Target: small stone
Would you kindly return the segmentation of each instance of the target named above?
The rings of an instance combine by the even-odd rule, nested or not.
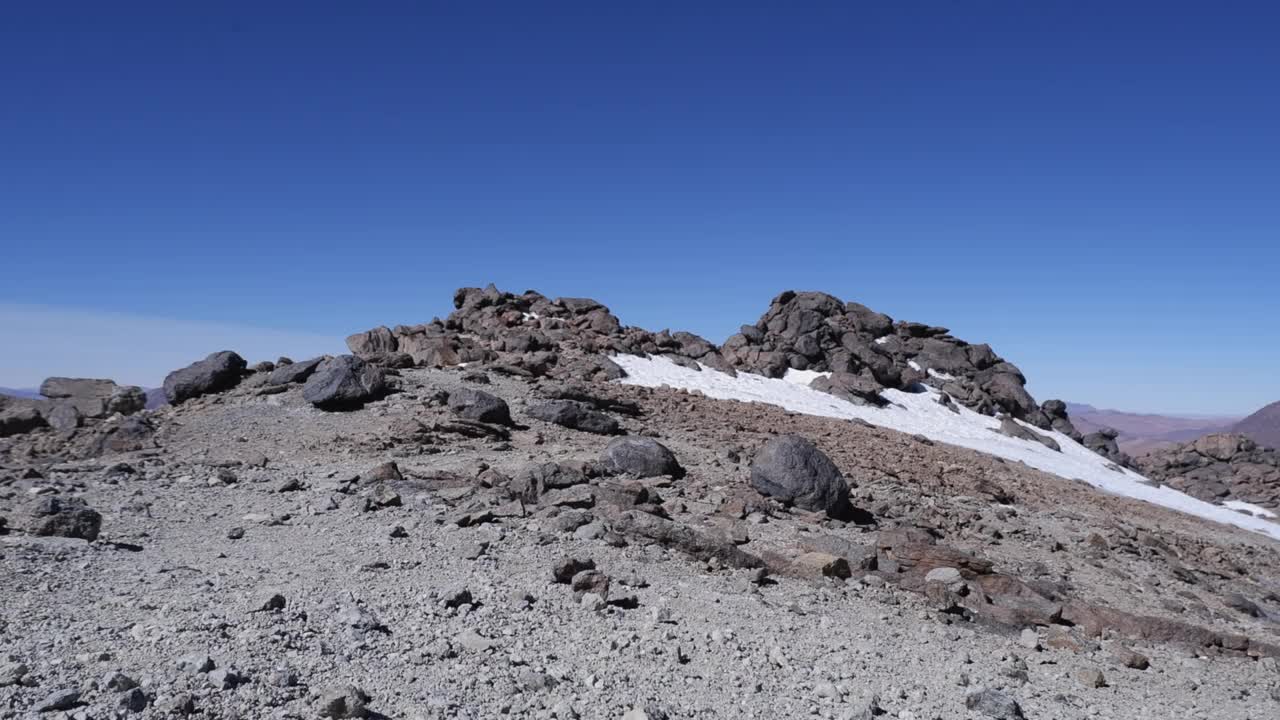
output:
[[[1037,650],[1041,649],[1040,639],[1037,631],[1031,628],[1024,628],[1021,632],[1018,639],[1018,644],[1028,649]]]
[[[234,527],[227,531],[226,538],[234,540],[242,539],[245,535],[245,530],[241,527]]]
[[[192,673],[206,673],[216,669],[216,664],[207,654],[199,653],[194,653],[183,657],[177,661],[177,667],[181,670]]]
[[[114,671],[106,675],[100,684],[102,688],[120,692],[126,691],[137,687],[138,683],[131,678],[118,671]]]
[[[232,689],[242,682],[243,678],[236,672],[234,668],[219,668],[209,672],[207,676],[207,680],[210,685],[216,689]]]
[[[495,642],[478,634],[475,630],[469,629],[461,634],[457,639],[460,645],[465,649],[469,651],[478,653],[487,651],[495,646]]]
[[[582,558],[564,558],[555,565],[552,569],[551,574],[553,582],[563,584],[569,583],[575,575],[585,570],[590,570],[595,568],[594,560]]]
[[[1139,670],[1145,670],[1149,668],[1150,663],[1147,657],[1128,648],[1121,647],[1115,651],[1114,656],[1115,660],[1121,665],[1127,668]]]
[[[814,689],[815,695],[822,698],[833,699],[840,697],[840,693],[834,684],[829,682],[824,682],[816,685]]]
[[[1102,672],[1096,669],[1084,669],[1076,672],[1075,675],[1076,679],[1086,688],[1101,688],[1106,686],[1106,681]]]
[[[272,685],[283,688],[296,686],[298,683],[298,675],[292,668],[287,665],[279,665],[272,669],[271,680]]]
[[[442,595],[442,600],[445,606],[449,608],[457,608],[465,604],[468,605],[473,602],[473,597],[469,589],[463,588],[454,588],[445,591]]]
[[[468,560],[476,560],[487,553],[489,546],[489,542],[479,542],[469,545],[463,552],[463,557]]]
[[[4,687],[8,686],[21,684],[28,673],[29,669],[25,664],[17,662],[13,662],[0,666],[0,687]]]
[[[349,685],[328,690],[321,694],[318,703],[318,712],[321,718],[343,719],[348,718],[363,718],[368,716],[367,704],[371,698],[363,690],[355,686]]]
[[[260,598],[256,604],[258,611],[269,611],[282,610],[286,607],[287,601],[284,595],[277,592],[268,592]]]
[[[120,708],[126,712],[138,713],[144,711],[147,707],[149,703],[149,699],[145,693],[139,688],[135,687],[126,691],[120,696],[118,704]]]
[[[43,712],[64,711],[69,710],[79,704],[80,696],[80,691],[72,689],[64,689],[53,693],[38,704],[34,708],[36,712]]]
[[[821,552],[809,552],[800,556],[794,561],[795,565],[805,571],[823,576],[843,579],[851,576],[851,570],[848,562],[845,558]]]
[[[999,720],[1022,720],[1024,716],[1018,703],[1010,696],[1002,691],[981,687],[977,687],[966,693],[965,700],[966,707],[989,717]]]
[[[408,531],[402,526],[396,525],[391,528],[389,533],[389,537],[397,539],[406,538],[409,536]]]
[[[163,712],[169,715],[188,716],[196,713],[196,706],[194,700],[191,695],[184,693],[173,697],[163,705]]]

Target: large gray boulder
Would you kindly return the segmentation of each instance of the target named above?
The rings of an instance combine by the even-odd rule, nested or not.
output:
[[[652,438],[631,436],[616,438],[610,442],[601,455],[601,462],[607,471],[613,474],[629,474],[640,478],[662,476],[682,477],[685,472],[671,451],[666,447]]]
[[[46,420],[35,407],[23,404],[15,404],[10,406],[0,408],[0,437],[7,437],[27,433],[47,425]]]
[[[462,418],[487,423],[506,425],[510,425],[512,421],[508,404],[503,400],[489,393],[468,388],[463,388],[450,393],[448,404],[451,411]]]
[[[281,365],[272,370],[267,379],[267,385],[284,385],[305,382],[316,370],[325,359],[324,357],[317,357],[308,360]]]
[[[620,433],[620,426],[615,419],[580,402],[568,400],[550,400],[530,406],[527,411],[528,416],[575,430],[605,435]]]
[[[833,518],[846,518],[852,513],[848,498],[849,487],[835,464],[810,441],[797,435],[787,435],[770,440],[756,455],[750,468],[750,484],[760,493],[813,512],[825,512]]]
[[[168,374],[163,383],[165,394],[169,402],[176,405],[190,399],[227,390],[238,384],[247,366],[246,361],[233,351],[219,351],[211,354],[204,359]]]
[[[49,377],[40,386],[40,395],[55,401],[59,405],[72,405],[81,416],[89,418],[102,418],[114,413],[128,415],[144,409],[146,404],[145,390],[136,386],[121,386],[108,379]]]
[[[341,355],[324,360],[306,382],[303,389],[303,398],[318,409],[333,411],[358,409],[368,402],[380,398],[386,391],[385,373],[382,369],[374,366],[357,357],[350,355]]]
[[[92,541],[98,537],[102,519],[100,515],[79,498],[67,498],[50,495],[46,495],[35,500],[26,507],[26,517],[20,520],[21,525],[27,533],[39,536],[54,536],[76,538]]]

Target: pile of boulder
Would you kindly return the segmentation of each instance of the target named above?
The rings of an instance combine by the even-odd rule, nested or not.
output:
[[[1188,443],[1153,452],[1138,459],[1143,473],[1148,477],[1197,498],[1210,502],[1237,500],[1273,510],[1280,510],[1280,451],[1258,445],[1247,436],[1236,434],[1210,434]]]
[[[656,331],[624,326],[602,303],[586,298],[548,298],[532,290],[519,295],[500,291],[492,285],[485,288],[460,288],[454,295],[455,310],[446,319],[413,326],[379,327],[347,337],[348,348],[358,357],[382,365],[443,367],[480,361],[506,373],[531,376],[549,375],[582,380],[617,379],[625,373],[607,358],[612,354],[663,356],[691,369],[706,366],[733,374],[737,369],[779,378],[790,369],[830,373],[814,380],[813,387],[857,403],[883,404],[883,389],[918,390],[920,383],[936,387],[957,403],[990,416],[1004,415],[1081,439],[1060,400],[1038,405],[1025,388],[1026,376],[984,344],[972,344],[951,336],[946,328],[895,320],[855,302],[845,302],[824,293],[787,291],[776,297],[756,325],[745,325],[721,347],[689,332]]]
[[[688,332],[652,332],[624,325],[602,304],[589,298],[548,298],[532,290],[516,296],[490,285],[485,288],[461,288],[454,295],[455,310],[446,319],[413,326],[379,327],[347,337],[347,344],[352,353],[365,360],[384,365],[446,367],[466,363],[484,362],[497,372],[533,377],[548,375],[585,380],[606,380],[624,377],[623,370],[606,358],[613,353],[666,356],[683,364],[696,367],[698,363],[730,371],[714,344]]]
[[[753,325],[745,325],[720,348],[720,354],[735,368],[779,378],[789,370],[807,370],[831,374],[814,382],[812,387],[855,401],[878,402],[879,392],[885,389],[913,390],[919,383],[935,387],[958,403],[985,415],[1007,415],[1042,428],[1059,430],[1072,437],[1080,437],[1067,416],[1065,404],[1055,400],[1039,406],[1025,388],[1026,378],[1017,367],[998,356],[988,344],[970,344],[952,336],[947,328],[897,320],[855,302],[846,302],[825,293],[787,291],[774,298],[765,314]]]
[[[0,396],[0,438],[20,434],[47,427],[60,432],[70,432],[88,423],[105,419],[116,415],[127,416],[143,410],[147,403],[146,392],[140,387],[119,385],[112,380],[56,377],[50,377],[40,385],[40,398],[23,398]]]

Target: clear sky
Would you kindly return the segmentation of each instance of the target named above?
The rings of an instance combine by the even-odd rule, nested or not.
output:
[[[29,386],[53,370],[154,384],[179,361],[228,346],[256,359],[342,348],[341,337],[375,325],[419,322],[449,312],[453,287],[494,282],[505,289],[597,297],[629,324],[692,330],[720,342],[786,288],[825,290],[903,318],[946,325],[962,338],[987,342],[1026,371],[1035,394],[1133,410],[1243,413],[1280,398],[1280,43],[1280,5],[1261,2],[1033,2],[629,3],[477,2],[134,3],[8,3],[0,18],[0,385]]]

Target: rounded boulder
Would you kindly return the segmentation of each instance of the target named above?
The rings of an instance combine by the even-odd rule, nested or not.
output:
[[[609,473],[616,474],[629,474],[639,478],[661,476],[683,477],[686,472],[669,449],[652,438],[627,436],[616,438],[610,442],[602,453],[601,462]]]
[[[843,518],[852,514],[848,496],[849,488],[841,473],[832,461],[810,441],[797,435],[787,435],[770,440],[756,455],[750,468],[750,482],[753,488],[762,494],[813,512],[825,512],[833,518]]]

